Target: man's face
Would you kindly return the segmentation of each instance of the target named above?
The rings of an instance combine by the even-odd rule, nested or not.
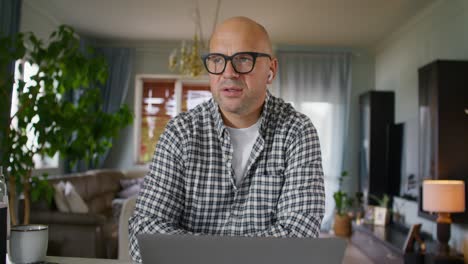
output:
[[[231,61],[227,61],[225,70],[221,75],[210,74],[210,84],[213,97],[220,107],[221,111],[225,114],[247,115],[260,110],[266,97],[266,84],[269,83],[268,77],[270,70],[271,62],[268,57],[257,57],[254,68],[250,73],[244,74],[237,73],[233,68]],[[255,52],[268,53],[268,44],[254,35],[242,29],[232,28],[228,28],[216,33],[212,38],[210,44],[210,53],[219,53],[230,56],[238,52]]]

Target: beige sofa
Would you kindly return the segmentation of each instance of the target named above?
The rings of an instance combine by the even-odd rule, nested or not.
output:
[[[52,184],[56,184],[62,181],[69,181],[74,186],[76,191],[83,199],[89,209],[88,213],[82,213],[60,212],[57,208],[54,202],[50,205],[43,202],[33,204],[31,212],[31,223],[44,224],[49,225],[49,236],[48,255],[57,256],[83,257],[96,258],[117,258],[118,238],[118,224],[120,212],[116,208],[116,198],[118,193],[122,191],[121,182],[122,179],[143,177],[146,171],[134,171],[128,172],[117,170],[95,170],[83,173],[67,175],[59,177],[52,177],[47,180]]]

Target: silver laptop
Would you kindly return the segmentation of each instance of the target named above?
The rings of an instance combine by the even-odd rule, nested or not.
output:
[[[271,238],[249,237],[206,236],[171,235],[153,234],[142,234],[137,236],[143,264],[263,264],[311,264],[315,263],[338,264],[342,263],[347,241],[340,238]]]

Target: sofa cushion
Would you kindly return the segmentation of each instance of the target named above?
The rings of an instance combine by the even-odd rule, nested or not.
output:
[[[83,173],[77,173],[48,179],[51,184],[55,184],[63,180],[70,181],[73,185],[76,191],[88,206],[91,212],[99,213],[103,210],[110,208],[112,200],[121,189],[119,180],[125,175],[120,171],[107,169],[109,170],[94,170]],[[103,195],[105,200],[106,201],[97,202]],[[109,194],[107,193],[113,193],[111,198],[108,198]]]
[[[126,170],[122,171],[125,179],[138,178],[142,178],[148,173],[149,169],[150,168],[142,168],[138,169],[134,169]]]
[[[120,191],[117,196],[120,198],[129,198],[133,196],[138,195],[139,192],[141,188],[140,189],[140,185],[136,184],[138,185],[133,185],[124,189],[125,190]]]
[[[49,183],[53,185],[57,184],[61,181],[65,181],[63,182],[69,181],[73,184],[76,190],[80,195],[83,199],[84,197],[84,190],[82,187],[83,183],[80,183],[79,179],[80,179],[87,174],[81,173],[76,173],[72,174],[62,175],[53,176],[48,178]]]
[[[73,226],[80,225],[101,225],[107,222],[109,218],[104,215],[98,214],[91,214],[69,213],[63,213],[55,211],[50,212],[48,211],[35,211],[34,214],[31,214],[31,222],[38,224],[45,224],[50,225],[57,224]]]
[[[61,212],[70,212],[70,209],[67,201],[65,195],[65,183],[62,181],[58,182],[60,183],[54,184],[52,185],[54,189],[54,200],[58,210]]]
[[[142,183],[143,185],[144,178],[133,178],[131,179],[121,179],[120,182],[122,189],[117,195],[117,197],[122,198],[129,198],[138,194],[141,188]]]
[[[112,192],[115,194],[121,189],[119,180],[123,177],[123,173],[119,171],[113,170],[96,170],[92,171],[88,171],[87,174],[91,176],[92,174],[92,177],[86,181],[86,188],[87,186],[86,194],[83,198],[87,201],[91,200],[97,196],[101,195],[105,193]],[[111,207],[111,200],[108,204],[109,207]]]
[[[108,257],[116,257],[117,253],[117,224],[116,217],[112,217],[112,201],[122,189],[120,183],[120,179],[127,176],[118,170],[95,170],[82,173],[76,173],[72,174],[48,177],[48,181],[53,185],[63,181],[69,181],[88,207],[88,213],[84,214],[80,213],[67,213],[59,212],[53,202],[50,206],[44,201],[47,206],[39,206],[39,203],[33,203],[31,214],[31,221],[35,223],[49,224],[49,254],[66,256],[75,256],[99,258]]]
[[[82,198],[78,193],[75,188],[73,184],[69,181],[68,180],[65,184],[65,195],[67,203],[71,212],[76,213],[88,213],[89,210],[87,205]]]
[[[97,213],[106,214],[108,210],[111,210],[112,206],[112,201],[115,197],[116,196],[115,192],[106,192],[95,196],[87,201],[87,204],[89,208],[89,211],[93,213]]]
[[[125,179],[127,178],[120,179],[120,184],[123,190],[124,189],[125,189],[135,185],[141,185],[143,183],[144,179],[143,177],[141,178],[135,178]]]

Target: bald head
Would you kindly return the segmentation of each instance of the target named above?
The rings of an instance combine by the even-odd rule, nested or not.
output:
[[[272,46],[268,34],[263,26],[248,18],[244,17],[235,17],[226,20],[216,27],[210,40],[210,53],[216,53],[223,54],[224,60],[220,59],[220,55],[210,54],[218,60],[213,60],[212,65],[220,74],[210,73],[210,83],[212,95],[214,99],[218,104],[224,121],[226,125],[236,128],[245,128],[255,124],[260,117],[261,111],[267,95],[267,84],[271,84],[277,72],[277,59],[272,56]],[[253,51],[257,56],[250,57]],[[207,62],[205,56],[205,67]],[[225,59],[230,58],[230,62]],[[239,72],[237,67],[241,67]]]
[[[264,27],[251,19],[244,17],[234,17],[226,20],[217,26],[210,39],[210,52],[220,52],[216,50],[221,44],[233,53],[241,51],[251,51],[262,52],[270,54],[272,53],[272,45],[268,34]],[[251,50],[236,50],[241,47],[249,47]]]

